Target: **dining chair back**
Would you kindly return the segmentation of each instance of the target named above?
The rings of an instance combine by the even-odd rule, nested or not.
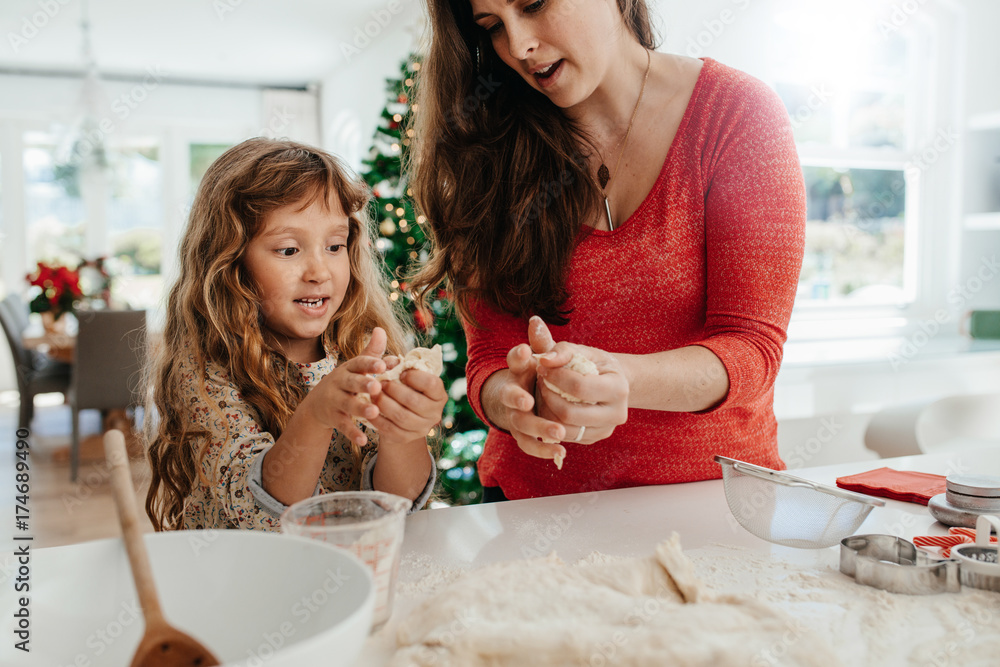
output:
[[[79,313],[74,365],[71,377],[69,399],[72,415],[71,476],[75,481],[79,464],[79,411],[86,409],[112,410],[134,408],[142,403],[140,387],[142,370],[146,357],[146,311],[91,311]]]
[[[952,452],[994,444],[1000,447],[1000,393],[985,394],[964,394],[889,406],[873,416],[865,432],[865,446],[885,458],[934,453],[945,451]]]
[[[11,293],[6,296],[2,303],[5,304],[16,325],[22,334],[29,327],[29,310],[27,305],[16,293]]]
[[[18,372],[30,367],[31,354],[24,346],[22,342],[24,331],[28,326],[26,314],[22,317],[19,311],[23,309],[23,303],[20,298],[11,293],[0,302],[0,316],[2,320],[4,331],[11,349]]]
[[[920,414],[915,425],[916,438],[923,453],[932,453],[944,450],[953,450],[967,446],[1000,445],[1000,393],[951,395],[930,403]]]
[[[55,392],[67,394],[70,380],[70,365],[52,360],[40,353],[26,349],[23,343],[24,332],[28,325],[28,313],[26,305],[16,294],[10,294],[0,302],[0,322],[12,354],[20,399],[19,428],[25,429],[29,428],[34,414],[34,398],[37,394]]]
[[[864,442],[866,448],[876,453],[882,458],[889,458],[913,455],[922,453],[916,437],[915,424],[921,412],[928,403],[927,399],[888,406],[873,415],[866,428]]]

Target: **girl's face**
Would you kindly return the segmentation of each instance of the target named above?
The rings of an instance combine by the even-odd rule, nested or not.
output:
[[[609,62],[606,54],[615,29],[621,26],[621,18],[614,0],[470,0],[475,23],[489,34],[494,50],[502,61],[559,107],[570,108],[587,99],[608,74]]]
[[[248,245],[243,262],[259,289],[266,329],[272,334],[276,344],[290,360],[303,363],[319,360],[324,356],[321,338],[344,299],[351,277],[348,249],[349,221],[336,197],[332,197],[325,208],[320,198],[316,198],[307,206],[302,202],[277,209],[265,216],[263,227]]]

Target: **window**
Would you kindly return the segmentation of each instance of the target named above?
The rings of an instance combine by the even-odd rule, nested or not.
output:
[[[163,213],[162,172],[158,139],[141,137],[117,138],[106,146],[100,161],[83,166],[55,133],[32,131],[24,134],[25,203],[29,269],[39,260],[75,267],[83,261],[105,257],[108,271],[112,277],[112,294],[117,306],[136,308],[152,308],[160,301],[163,285],[161,272]]]
[[[194,197],[202,178],[212,163],[234,144],[216,143],[189,143],[190,173],[190,198]]]
[[[86,213],[81,193],[78,170],[69,168],[60,156],[55,137],[48,133],[30,132],[24,134],[25,210],[29,268],[37,262],[44,261],[73,266],[84,256],[84,225]]]
[[[915,39],[917,28],[886,30],[878,15],[883,6],[850,4],[846,7],[817,9],[789,6],[775,14],[773,48],[796,58],[774,58],[772,83],[788,109],[803,169],[808,201],[805,254],[796,301],[797,313],[842,306],[905,307],[918,296],[917,255],[919,181],[908,167],[915,146],[926,77],[917,76],[920,56]]]
[[[904,171],[887,169],[862,169],[803,166],[807,189],[807,222],[806,245],[797,299],[801,301],[835,302],[841,300],[865,303],[901,304],[908,301],[904,275],[905,237],[906,233],[905,202],[906,181]]]
[[[112,289],[118,301],[133,308],[154,308],[159,303],[164,289],[161,266],[163,251],[163,191],[159,141],[152,138],[133,138],[112,143],[108,151],[108,169],[107,246],[109,253],[109,270],[114,280]]]

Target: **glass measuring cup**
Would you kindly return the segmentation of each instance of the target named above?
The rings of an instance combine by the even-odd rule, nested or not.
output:
[[[284,533],[312,538],[346,549],[360,558],[372,571],[376,592],[372,629],[377,630],[386,622],[391,614],[406,514],[413,503],[402,497],[378,491],[353,491],[319,495],[298,502],[286,509],[281,518],[281,529]]]

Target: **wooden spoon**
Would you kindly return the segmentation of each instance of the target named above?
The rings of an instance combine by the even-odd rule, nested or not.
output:
[[[192,637],[169,624],[164,617],[159,602],[143,536],[139,527],[135,498],[123,432],[110,429],[104,436],[105,455],[110,467],[110,479],[134,582],[145,619],[145,632],[137,648],[130,667],[207,667],[220,665],[218,659],[205,647]]]

